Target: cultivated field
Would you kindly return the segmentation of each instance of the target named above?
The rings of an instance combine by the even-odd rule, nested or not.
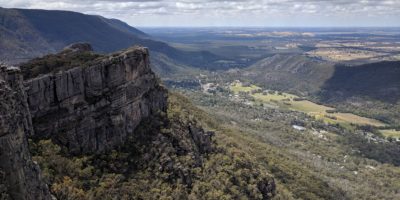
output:
[[[252,95],[258,100],[265,101],[292,101],[296,96],[291,94],[285,93],[280,93],[282,94],[276,93],[268,93],[268,95],[265,95],[261,93],[256,93]]]
[[[248,86],[244,86],[240,83],[232,83],[230,88],[232,92],[233,91],[236,95],[237,94],[240,92],[250,92],[256,90],[261,89],[260,87],[253,85]]]
[[[400,131],[392,130],[380,130],[380,131],[385,137],[389,137],[396,138],[400,139]]]
[[[337,62],[345,61],[362,60],[378,61],[384,58],[388,60],[397,60],[400,58],[397,56],[400,51],[400,46],[398,43],[379,41],[381,42],[371,41],[367,41],[361,42],[357,40],[354,40],[343,38],[343,40],[335,40],[319,42],[314,46],[318,49],[307,52],[308,56],[317,57],[326,60]]]
[[[384,56],[388,56],[388,54],[379,52],[349,48],[321,48],[310,52],[308,52],[308,55],[314,57],[319,57],[326,60],[338,62],[343,61],[348,61],[364,59],[370,59]]]
[[[255,85],[243,86],[240,82],[236,82],[231,84],[230,89],[236,94],[243,92],[247,93],[253,97],[257,102],[269,104],[278,106],[279,108],[292,110],[306,113],[309,115],[322,120],[327,123],[336,124],[340,124],[345,127],[349,127],[353,124],[362,125],[369,125],[377,127],[381,127],[385,126],[385,124],[377,120],[363,117],[349,113],[339,113],[333,112],[335,108],[317,104],[313,102],[306,100],[301,99],[297,96],[289,93],[267,92],[260,93],[255,91],[261,91],[261,88]]]

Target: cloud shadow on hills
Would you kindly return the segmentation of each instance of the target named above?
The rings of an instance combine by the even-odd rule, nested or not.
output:
[[[386,61],[382,62],[361,65],[357,66],[352,66],[336,65],[335,70],[331,78],[327,80],[321,88],[320,96],[322,101],[327,102],[340,102],[352,97],[365,97],[389,103],[396,103],[400,98],[400,61]]]

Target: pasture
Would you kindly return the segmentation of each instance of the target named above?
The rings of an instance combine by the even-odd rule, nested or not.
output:
[[[259,92],[255,93],[255,91],[259,91],[261,88],[257,86],[253,85],[248,86],[244,86],[240,83],[231,83],[230,89],[233,93],[238,94],[241,92],[249,93],[257,102],[270,104],[275,105],[282,109],[287,109],[295,111],[303,112],[318,119],[322,120],[326,123],[335,124],[339,124],[345,127],[351,127],[352,124],[361,125],[368,125],[378,127],[382,127],[386,125],[378,120],[362,117],[354,114],[348,113],[343,113],[331,112],[335,110],[334,108],[323,105],[320,105],[310,101],[306,100],[296,100],[297,96],[292,94],[280,92],[267,92],[261,93]]]
[[[396,138],[400,139],[400,131],[397,131],[393,129],[389,130],[387,129],[385,130],[380,130],[380,131],[385,137],[389,137]]]

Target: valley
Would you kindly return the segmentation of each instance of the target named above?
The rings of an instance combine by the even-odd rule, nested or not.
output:
[[[229,70],[205,70],[183,77],[163,77],[164,82],[170,89],[186,96],[195,104],[217,119],[222,126],[235,132],[230,134],[238,137],[243,149],[247,147],[260,162],[268,161],[268,165],[277,182],[285,186],[291,193],[277,193],[277,197],[284,199],[296,198],[313,199],[398,199],[398,181],[388,176],[397,177],[399,160],[393,158],[398,156],[400,136],[399,131],[399,89],[400,63],[391,57],[397,55],[397,41],[398,30],[375,37],[358,32],[349,37],[351,30],[347,30],[343,33],[319,32],[315,30],[314,34],[295,34],[257,33],[261,30],[245,30],[258,34],[225,36],[222,30],[183,30],[164,35],[163,28],[157,31],[153,29],[150,32],[174,43],[176,48],[207,49],[226,57],[235,52],[231,62],[239,57],[248,61],[247,67],[239,67],[232,65]],[[319,183],[313,186],[311,182],[325,182],[330,189],[320,187],[317,191],[330,191],[335,197],[324,196],[325,194],[308,191]],[[326,51],[327,56],[336,56],[331,58],[313,55],[317,51]],[[305,183],[300,179],[292,179],[291,176],[304,177]],[[250,51],[251,57],[241,52],[245,49]],[[371,39],[377,42],[364,42],[360,44],[354,41],[367,41]],[[236,47],[226,47],[230,42],[235,43]],[[377,185],[386,181],[385,189]],[[230,53],[219,51],[219,49],[230,49]],[[306,190],[302,195],[299,188]],[[390,190],[391,195],[387,195],[386,189]],[[235,32],[228,28],[225,32]],[[368,192],[376,189],[381,192]],[[382,175],[390,171],[389,176]],[[268,38],[269,43],[262,37]],[[368,51],[368,55],[361,55]],[[383,168],[388,171],[382,172]]]
[[[239,82],[236,83],[232,83],[230,89],[234,92],[237,99],[242,98],[246,100],[246,94],[255,99],[250,102],[257,104],[257,103],[267,107],[276,106],[283,109],[288,109],[296,111],[303,112],[317,119],[320,119],[327,123],[335,124],[339,124],[345,127],[351,127],[351,124],[360,125],[368,125],[378,127],[384,127],[385,124],[377,120],[372,119],[358,116],[350,113],[344,113],[336,112],[334,108],[321,105],[315,103],[307,100],[302,99],[295,95],[286,93],[282,93],[274,91],[263,90],[255,85],[245,87]],[[243,95],[237,95],[241,93],[247,93]]]
[[[133,27],[121,20],[70,11],[0,8],[0,199],[29,200],[33,199],[86,200],[174,199],[181,200],[220,199],[295,200],[400,199],[400,28],[392,27],[238,27],[232,26],[212,27]]]
[[[350,199],[366,199],[371,198],[396,199],[397,192],[388,195],[388,191],[397,191],[398,183],[398,161],[393,162],[385,159],[397,155],[398,145],[381,139],[368,131],[356,130],[350,130],[343,127],[324,123],[304,113],[287,109],[279,109],[233,100],[227,96],[221,95],[209,94],[199,91],[176,89],[182,94],[189,97],[194,104],[207,111],[209,115],[215,117],[217,122],[239,143],[240,148],[248,149],[257,160],[267,166],[276,179],[278,185],[284,186],[291,193],[286,193],[284,189],[278,189],[277,197],[285,199],[298,198],[323,199],[337,198]],[[381,181],[389,183],[384,186],[378,186]],[[379,193],[369,192],[373,188],[379,190]],[[293,125],[305,128],[301,130],[296,129]]]
[[[149,28],[144,30],[171,43],[177,48],[210,51],[225,58],[226,66],[230,69],[212,70],[205,70],[182,77],[175,77],[163,76],[163,80],[175,82],[183,81],[190,82],[196,82],[200,74],[208,74],[210,82],[222,85],[238,80],[244,83],[261,87],[265,89],[288,93],[307,99],[319,105],[335,108],[338,112],[345,113],[337,116],[340,120],[355,123],[359,122],[380,126],[384,124],[396,127],[400,122],[400,115],[398,115],[400,91],[399,86],[400,82],[399,60],[395,59],[398,55],[400,29],[390,28],[384,31],[372,28],[361,28],[357,29],[347,28],[330,29],[326,28],[252,28],[244,29],[231,27],[211,29],[205,28],[184,28],[171,30],[167,28]],[[315,105],[315,110],[305,111],[310,112],[320,111]],[[246,61],[243,66],[237,65],[242,61]],[[296,102],[298,109],[305,109]],[[325,56],[334,56],[338,57],[333,59]],[[360,115],[356,118],[350,114]]]

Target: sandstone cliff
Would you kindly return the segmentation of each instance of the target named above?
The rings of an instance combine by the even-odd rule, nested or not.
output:
[[[27,199],[51,199],[49,191],[46,185],[41,181],[39,168],[31,159],[28,147],[26,134],[33,134],[33,129],[26,99],[26,95],[22,83],[22,76],[17,68],[8,68],[2,65],[0,68],[0,183],[2,187],[0,195],[1,199],[14,199],[18,200]]]
[[[215,132],[203,130],[202,118],[197,118],[194,113],[203,111],[194,108],[185,98],[172,94],[168,97],[167,90],[163,88],[149,66],[149,54],[147,49],[142,47],[133,47],[123,51],[108,55],[98,55],[92,52],[89,44],[73,44],[60,53],[33,60],[22,66],[24,76],[29,78],[22,85],[22,79],[17,68],[3,69],[0,78],[0,96],[2,100],[0,107],[0,199],[28,200],[33,199],[51,199],[51,194],[58,199],[152,199],[164,197],[180,199],[185,199],[190,196],[199,199],[204,198],[205,193],[230,193],[228,184],[222,191],[209,184],[217,179],[221,183],[229,180],[233,184],[244,189],[241,195],[250,199],[268,199],[274,195],[275,185],[274,180],[251,164],[241,165],[242,162],[251,163],[248,158],[242,158],[212,140]],[[33,158],[40,165],[44,179],[50,187],[50,191],[41,179],[40,170],[32,161],[28,148],[27,137],[31,138],[30,147]],[[253,184],[253,190],[246,189],[248,184]],[[243,171],[246,176],[236,174]],[[208,116],[204,113],[198,116]]]
[[[34,131],[33,138],[50,138],[57,143],[68,148],[72,154],[91,153],[98,153],[115,148],[124,143],[129,135],[133,134],[135,129],[142,120],[150,115],[159,111],[165,111],[166,105],[167,91],[159,85],[158,80],[149,65],[149,54],[147,49],[142,47],[133,47],[126,50],[109,55],[101,56],[96,59],[73,68],[40,76],[26,81],[29,109],[32,116]],[[62,52],[72,54],[90,50],[86,45],[73,45]]]

